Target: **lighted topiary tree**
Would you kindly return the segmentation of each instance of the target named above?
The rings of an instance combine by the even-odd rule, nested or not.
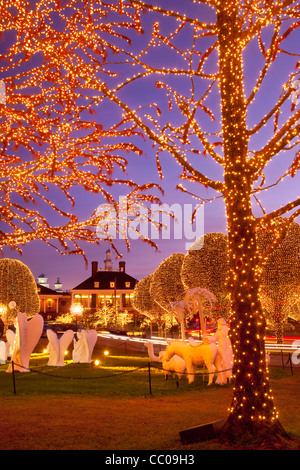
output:
[[[263,265],[263,271],[261,281],[261,299],[269,324],[274,328],[278,343],[283,343],[283,333],[284,329],[287,324],[287,319],[291,311],[291,307],[299,301],[300,267],[300,225],[295,222],[288,224],[288,219],[279,217],[260,227],[257,231],[257,239],[259,250],[267,256],[265,263]],[[278,243],[278,238],[282,238],[279,244]],[[273,249],[273,243],[277,246]]]
[[[181,279],[181,268],[185,255],[180,253],[176,253],[171,255],[162,262],[154,272],[152,275],[150,285],[150,297],[166,312],[166,316],[170,318],[171,323],[174,316],[172,305],[175,302],[181,301],[183,298],[185,289]]]
[[[197,287],[207,289],[215,295],[217,299],[217,303],[213,309],[208,309],[206,314],[210,314],[214,320],[220,317],[228,319],[230,315],[230,299],[227,287],[227,280],[229,271],[228,252],[228,240],[227,235],[220,233],[208,233],[201,237],[191,246],[182,263],[181,278],[186,290]],[[204,300],[204,308],[206,304]]]
[[[0,304],[6,307],[6,313],[3,314],[3,319],[5,326],[5,331],[12,322],[19,311],[25,313],[29,316],[33,316],[39,312],[39,298],[36,283],[33,275],[28,267],[18,260],[5,258],[0,261]],[[15,302],[15,308],[10,308],[9,305],[11,302]]]
[[[152,274],[145,277],[136,284],[134,289],[133,298],[133,307],[140,313],[144,315],[150,319],[150,320],[158,325],[158,331],[160,336],[162,335],[163,327],[166,321],[166,315],[150,294],[150,287],[152,278]]]

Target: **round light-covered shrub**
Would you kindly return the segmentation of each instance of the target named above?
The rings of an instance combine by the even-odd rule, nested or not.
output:
[[[30,269],[23,263],[18,260],[5,258],[0,261],[0,305],[6,307],[7,312],[2,319],[4,322],[6,327],[14,322],[14,319],[18,312],[23,312],[30,316],[32,316],[38,313],[40,309],[39,299],[36,282]],[[15,307],[11,306],[15,303]]]

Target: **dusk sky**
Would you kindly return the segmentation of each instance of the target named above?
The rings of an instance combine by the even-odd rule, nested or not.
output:
[[[91,275],[91,261],[98,261],[100,268],[104,268],[105,251],[110,248],[109,242],[102,242],[100,246],[89,244],[82,245],[89,263],[87,269],[81,256],[60,255],[53,249],[38,241],[34,241],[23,247],[23,256],[6,248],[3,256],[20,260],[28,266],[36,279],[42,273],[46,274],[51,289],[59,276],[65,290],[71,289]],[[140,183],[157,183],[163,186],[164,194],[160,201],[170,205],[180,203],[185,216],[183,204],[188,204],[194,209],[197,203],[195,199],[188,195],[184,195],[174,187],[180,182],[180,169],[170,156],[164,155],[162,163],[164,178],[161,182],[158,176],[155,163],[155,152],[149,144],[145,144],[145,155],[138,157],[134,155],[128,155],[128,177]],[[173,253],[186,253],[188,239],[176,239],[171,235],[170,239],[162,239],[162,234],[156,241],[158,245],[158,251],[139,240],[130,240],[131,248],[128,253],[124,242],[120,241],[116,243],[123,255],[123,259],[126,263],[126,272],[139,280],[145,276],[152,273],[161,262]],[[249,124],[258,121],[270,108],[272,102],[278,99],[283,85],[291,68],[290,63],[295,64],[295,58],[284,56],[278,62],[255,101],[255,105],[249,112]],[[299,174],[294,179],[288,178],[274,189],[263,192],[260,197],[267,211],[273,210],[298,197],[300,179]],[[226,220],[224,203],[220,198],[204,206],[204,233],[213,232],[221,232],[226,233]],[[77,203],[74,210],[81,220],[88,217],[97,207],[104,203],[104,199],[96,195],[89,195],[85,191],[77,189]],[[258,76],[261,63],[258,57],[257,44],[245,51],[244,64],[247,93]],[[294,157],[296,151],[290,151],[288,164],[286,156],[277,158],[267,167],[266,174],[272,184],[287,169]],[[266,127],[260,135],[253,138],[252,147],[256,149],[267,141],[271,131]],[[213,177],[220,178],[220,170],[214,169],[204,158],[198,166],[201,170],[210,172]],[[213,193],[202,187],[193,189],[203,197],[210,197]],[[299,44],[294,37],[289,46],[299,53]],[[99,113],[99,122],[109,118],[109,113],[104,115],[100,108]],[[136,98],[146,94],[144,88],[140,91],[136,90]],[[255,215],[262,215],[260,209],[254,205]],[[113,252],[114,268],[118,269],[118,263]],[[126,195],[126,190],[117,189],[121,195]],[[183,224],[189,223],[184,219]]]
[[[114,253],[108,242],[101,242],[100,246],[89,244],[83,245],[89,265],[86,269],[85,260],[79,255],[61,255],[52,248],[38,241],[34,241],[24,246],[22,256],[6,248],[5,257],[18,259],[27,265],[31,270],[36,279],[42,272],[48,277],[49,287],[53,288],[58,276],[65,289],[71,289],[91,275],[91,261],[98,261],[100,268],[104,268],[104,261],[107,249],[111,249],[114,269],[118,269],[119,260]],[[123,255],[123,259],[126,263],[126,272],[139,280],[154,271],[162,261],[173,253],[185,253],[190,242],[187,238],[179,239],[174,239],[173,228],[174,221],[170,221],[171,231],[170,239],[163,239],[162,233],[155,241],[158,246],[157,250],[145,242],[130,239],[130,251],[128,251],[124,241],[118,239],[115,244]],[[223,201],[218,200],[204,206],[204,232],[226,232],[225,210]],[[189,224],[188,210],[184,211],[184,204],[188,204],[193,210],[197,202],[189,196],[183,196],[179,190],[175,191],[176,176],[172,176],[163,181],[165,194],[161,201],[171,206],[176,203],[181,203],[183,212],[182,216],[182,228],[184,233],[184,223]],[[91,212],[100,205],[97,196],[88,196],[83,193],[80,207],[80,212],[83,218],[86,211]],[[140,156],[140,166],[145,165],[145,159]],[[158,179],[153,168],[153,177],[151,181]],[[171,158],[167,165],[169,169],[172,165]],[[195,231],[195,224],[193,224],[193,234]],[[151,228],[148,224],[149,235]],[[202,225],[200,233],[202,236]],[[194,237],[191,242],[195,241]]]

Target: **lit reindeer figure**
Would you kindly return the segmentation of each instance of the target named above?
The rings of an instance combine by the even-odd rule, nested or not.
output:
[[[215,342],[211,342],[206,338],[202,343],[196,346],[179,340],[170,341],[165,351],[164,356],[164,361],[170,361],[175,355],[180,357],[185,361],[189,384],[194,381],[195,371],[196,367],[205,364],[208,370],[209,376],[208,386],[212,384],[215,370],[218,374],[218,383],[221,385],[225,384],[222,369],[222,357]]]

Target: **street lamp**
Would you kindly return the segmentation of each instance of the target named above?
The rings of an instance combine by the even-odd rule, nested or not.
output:
[[[78,315],[82,315],[83,311],[83,306],[79,303],[72,305],[70,310],[72,314],[73,315],[75,316],[76,328],[76,332],[78,331],[77,320]]]

